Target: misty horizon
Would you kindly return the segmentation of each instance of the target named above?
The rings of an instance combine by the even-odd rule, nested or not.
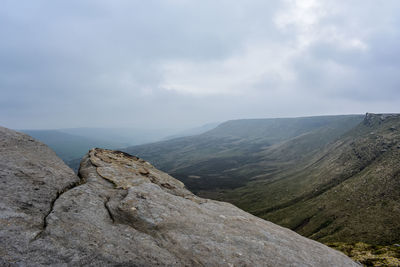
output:
[[[166,128],[159,128],[153,127],[145,128],[123,127],[95,127],[85,126],[79,127],[57,128],[24,128],[18,129],[14,128],[14,130],[34,130],[32,131],[39,130],[68,130],[89,129],[93,130],[94,129],[109,130],[113,129],[118,130],[140,130],[153,131],[160,130],[179,131],[183,131],[192,129],[199,128],[210,125],[219,125],[225,122],[245,120],[253,120],[284,119],[307,118],[318,117],[343,116],[364,115],[369,113],[373,114],[393,114],[387,112],[364,112],[366,113],[340,114],[324,114],[316,115],[294,116],[270,117],[254,117],[234,118],[219,122],[207,122],[203,124],[198,125],[194,125],[190,127]],[[394,114],[398,113],[393,113]]]

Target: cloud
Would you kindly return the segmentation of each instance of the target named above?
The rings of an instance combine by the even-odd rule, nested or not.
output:
[[[165,79],[162,86],[168,90],[172,90],[183,93],[187,93],[197,95],[207,94],[214,95],[227,95],[225,94],[237,95],[246,94],[258,89],[260,84],[267,80],[271,86],[267,90],[275,90],[279,86],[285,84],[294,79],[294,74],[285,64],[292,51],[286,50],[279,47],[271,47],[274,45],[267,43],[265,44],[251,44],[243,48],[241,52],[223,60],[210,62],[173,61],[165,63],[164,68]]]
[[[400,52],[400,17],[399,13],[400,1],[388,0],[384,5],[372,0],[354,0],[343,2],[328,0],[237,1],[217,0],[191,1],[187,0],[111,1],[100,0],[59,2],[46,0],[30,1],[18,1],[4,0],[0,12],[0,34],[5,37],[0,44],[0,124],[16,128],[44,128],[90,126],[126,126],[138,124],[144,128],[152,126],[188,127],[212,121],[251,117],[265,117],[374,112],[396,112],[400,102]]]

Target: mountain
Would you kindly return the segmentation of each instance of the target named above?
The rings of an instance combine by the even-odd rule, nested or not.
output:
[[[173,135],[168,136],[162,139],[164,140],[168,140],[177,138],[181,137],[190,136],[201,134],[213,129],[217,127],[220,123],[208,123],[204,125],[202,125],[202,126],[189,129],[179,132]]]
[[[301,236],[290,230],[260,219],[237,208],[230,204],[197,197],[187,190],[181,182],[155,168],[148,162],[120,151],[100,149],[93,149],[83,158],[78,176],[59,159],[51,149],[27,135],[0,127],[0,215],[0,265],[5,266],[197,266],[360,266],[345,255],[322,244]]]
[[[377,245],[386,245],[399,243],[400,237],[400,114],[368,114],[364,117],[354,116],[324,117],[277,120],[279,127],[272,127],[272,122],[258,121],[259,128],[254,121],[239,121],[229,122],[208,133],[194,137],[128,148],[127,151],[153,161],[156,166],[180,179],[199,195],[229,202],[255,215],[291,229],[305,236],[324,242],[364,242]]]
[[[298,163],[302,158],[306,158],[331,141],[343,134],[361,121],[364,116],[358,115],[350,115],[346,116],[327,116],[296,118],[235,120],[223,123],[214,129],[200,135],[181,138],[150,144],[131,147],[124,150],[130,153],[139,156],[154,163],[156,167],[173,175],[185,183],[189,189],[197,193],[201,191],[208,193],[215,190],[228,189],[244,186],[250,181],[261,178],[287,168],[288,165]],[[270,161],[271,157],[277,157],[274,163]],[[285,147],[284,143],[289,141],[293,141]],[[297,148],[292,149],[293,145]]]

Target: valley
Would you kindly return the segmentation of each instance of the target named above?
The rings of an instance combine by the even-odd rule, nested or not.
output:
[[[368,113],[364,115],[351,115],[266,119],[251,119],[228,121],[198,134],[193,134],[198,130],[188,131],[189,136],[170,137],[163,141],[128,147],[122,150],[149,161],[156,167],[182,181],[188,189],[201,197],[228,202],[256,216],[291,229],[304,236],[324,243],[344,253],[365,265],[386,266],[396,266],[400,261],[397,248],[400,237],[400,114],[374,114]],[[77,172],[81,156],[91,147],[117,148],[125,144],[111,141],[119,138],[98,139],[70,132],[50,131],[25,131],[34,137],[47,143],[68,164]]]
[[[144,158],[184,182],[190,190],[201,196],[229,202],[255,215],[294,230],[303,235],[322,242],[362,242],[379,245],[389,245],[400,241],[400,114],[368,114],[366,115],[298,118],[290,119],[234,121],[223,123],[215,129],[201,135],[128,148],[126,151]]]

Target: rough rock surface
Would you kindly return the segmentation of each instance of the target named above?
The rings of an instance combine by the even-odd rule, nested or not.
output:
[[[26,135],[0,127],[0,265],[19,266],[61,265],[68,266],[90,265],[95,266],[113,265],[126,266],[333,266],[359,266],[344,255],[321,244],[303,237],[291,231],[251,215],[229,204],[200,198],[188,191],[181,182],[156,169],[149,163],[122,152],[98,149],[91,150],[82,161],[78,178],[50,149]]]

